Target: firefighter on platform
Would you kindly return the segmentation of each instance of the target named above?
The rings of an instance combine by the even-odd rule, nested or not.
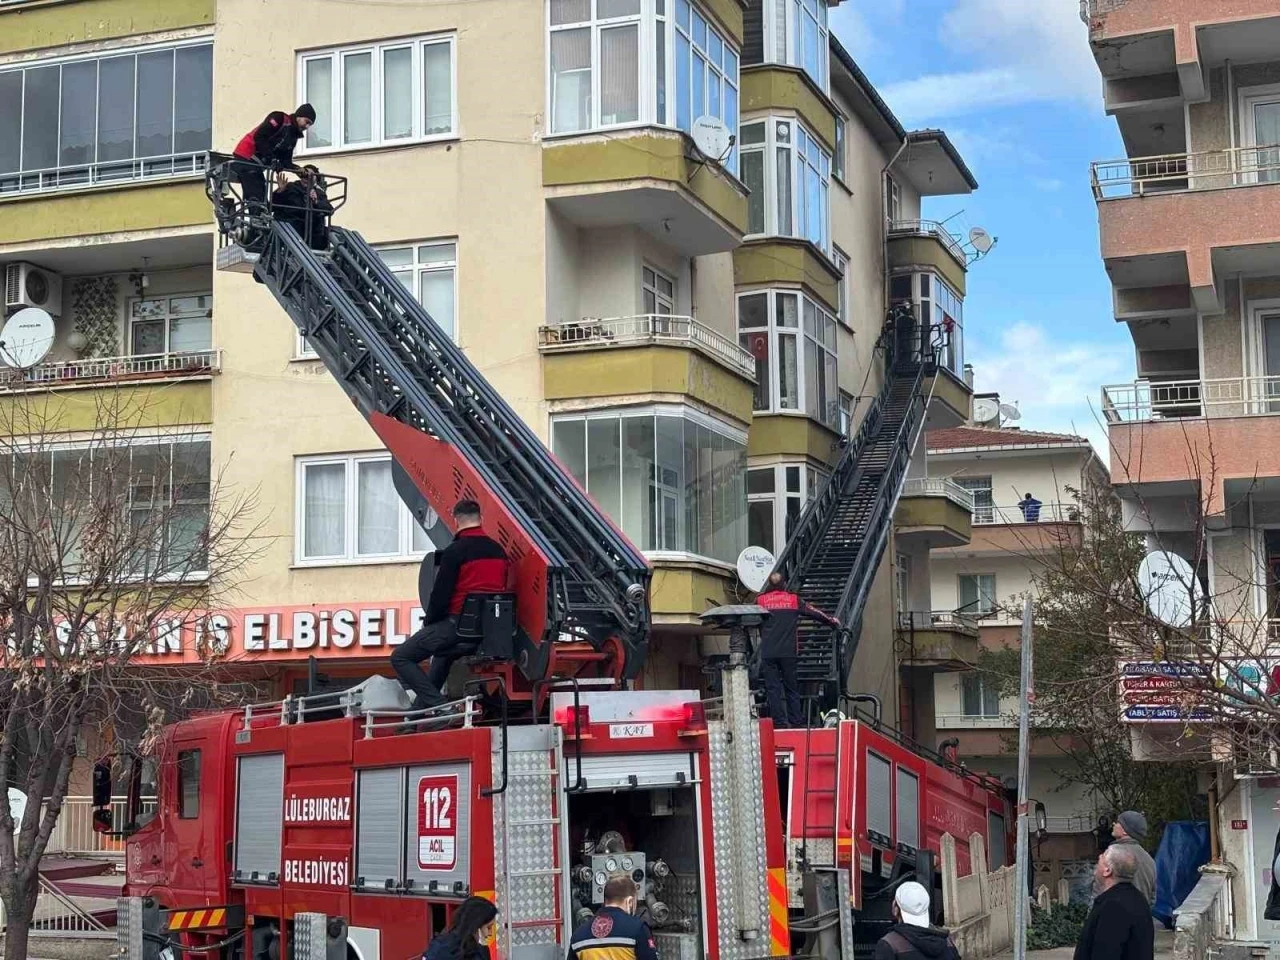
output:
[[[234,174],[243,187],[243,198],[247,204],[264,205],[267,197],[266,170],[296,169],[293,158],[294,149],[316,119],[316,110],[308,103],[303,103],[291,115],[281,111],[271,112],[262,122],[243,136],[234,149]]]
[[[770,714],[777,728],[802,727],[805,723],[801,703],[797,672],[798,642],[797,628],[800,619],[806,619],[839,628],[839,621],[805,602],[789,590],[782,574],[776,571],[770,574],[766,591],[757,598],[757,604],[771,612],[762,629],[761,651],[761,672]]]
[[[391,663],[404,686],[413,692],[416,708],[422,709],[444,703],[443,686],[453,662],[475,649],[476,641],[460,640],[457,634],[458,618],[468,594],[508,592],[512,567],[501,546],[485,534],[481,525],[481,512],[478,502],[469,499],[458,501],[452,512],[456,528],[455,540],[442,550],[435,553],[436,572],[425,614],[425,625],[391,654]],[[428,658],[432,659],[429,673],[422,670],[420,662]]]
[[[652,934],[647,924],[634,916],[638,900],[638,887],[629,875],[617,874],[609,877],[603,889],[604,904],[592,919],[579,927],[573,932],[568,951],[567,960],[659,960]]]

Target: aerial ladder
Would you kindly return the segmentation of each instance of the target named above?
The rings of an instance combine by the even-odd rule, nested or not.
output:
[[[356,231],[330,226],[328,216],[345,201],[346,180],[334,176],[321,181],[329,197],[324,209],[286,210],[244,202],[230,158],[214,155],[205,183],[221,232],[218,268],[248,271],[269,290],[392,455],[396,490],[438,548],[451,540],[450,511],[460,498],[480,502],[488,534],[501,543],[516,571],[514,656],[484,667],[511,700],[532,700],[539,686],[552,677],[633,679],[644,665],[650,638],[649,590],[652,570],[646,558],[598,507]],[[325,235],[317,244],[312,229]]]

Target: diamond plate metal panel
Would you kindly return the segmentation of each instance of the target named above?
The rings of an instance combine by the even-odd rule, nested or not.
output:
[[[141,897],[122,897],[117,900],[117,942],[121,957],[125,960],[143,960],[143,929]]]
[[[837,888],[839,900],[839,928],[841,940],[841,956],[845,958],[851,958],[855,957],[853,936],[854,930],[854,915],[850,905],[852,893],[849,871],[841,868],[837,873]]]
[[[327,952],[327,917],[324,913],[301,912],[294,915],[294,926],[290,943],[292,947],[294,960],[326,960]]]
[[[701,933],[701,900],[697,875],[687,874],[674,874],[664,880],[658,899],[666,903],[675,918],[692,920],[694,932]],[[665,960],[666,954],[660,954]]]
[[[654,933],[654,941],[659,957],[663,960],[701,960],[701,937],[695,934],[679,933]]]
[[[559,873],[554,858],[558,843],[558,823],[552,816],[557,774],[554,764],[555,728],[536,727],[507,730],[510,738],[507,791],[494,798],[494,833],[498,903],[507,915],[499,933],[501,955],[517,960],[534,960],[559,958]],[[494,770],[501,770],[501,734],[495,733]]]

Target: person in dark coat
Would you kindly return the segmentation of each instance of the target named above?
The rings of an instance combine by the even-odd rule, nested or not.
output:
[[[497,908],[492,902],[480,897],[473,896],[466,899],[455,911],[446,930],[431,938],[421,960],[489,960],[488,944],[496,933]]]
[[[770,573],[766,591],[757,598],[757,604],[768,610],[770,615],[763,625],[760,652],[762,678],[771,717],[778,728],[805,726],[797,672],[798,644],[797,629],[801,618],[840,628],[840,623],[837,619],[801,600],[799,596],[789,590],[781,572]]]
[[[303,103],[291,114],[280,111],[271,112],[263,121],[243,136],[234,149],[234,172],[243,187],[243,196],[246,204],[264,204],[266,199],[266,170],[294,169],[293,153],[297,145],[317,117],[315,109],[308,103]]]
[[[932,926],[930,919],[930,897],[924,886],[913,880],[900,885],[896,891],[891,910],[895,923],[894,927],[875,944],[872,960],[961,960],[947,929]]]
[[[1139,865],[1131,846],[1127,844],[1113,844],[1099,856],[1094,875],[1097,887],[1102,891],[1095,898],[1074,953],[1074,960],[1154,960],[1154,926],[1148,901],[1132,882]]]
[[[334,212],[325,192],[325,182],[318,169],[313,165],[307,165],[302,168],[299,177],[274,192],[272,196],[273,214],[278,221],[289,223],[312,249],[323,250],[328,249],[328,236],[327,217]]]

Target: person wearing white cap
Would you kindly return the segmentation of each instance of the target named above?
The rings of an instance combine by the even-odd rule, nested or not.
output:
[[[961,960],[947,929],[932,926],[930,918],[930,895],[924,886],[915,881],[907,881],[897,888],[891,909],[895,923],[894,927],[878,941],[874,949],[874,960],[894,960],[899,957],[908,960]]]

